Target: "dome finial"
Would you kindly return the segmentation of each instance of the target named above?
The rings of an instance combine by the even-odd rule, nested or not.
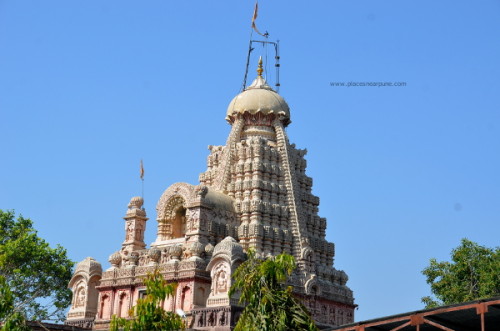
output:
[[[259,77],[263,77],[262,76],[263,70],[264,72],[263,65],[262,56],[259,57],[257,72]]]

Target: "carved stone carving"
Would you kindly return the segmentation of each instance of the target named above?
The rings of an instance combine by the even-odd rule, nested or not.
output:
[[[195,187],[195,191],[198,196],[202,198],[203,198],[207,195],[208,191],[208,187],[204,185],[199,185]]]
[[[75,297],[75,301],[74,306],[76,308],[85,306],[86,292],[84,285],[82,283],[82,285],[78,287]]]
[[[161,256],[161,252],[159,249],[155,248],[152,248],[147,252],[150,262],[154,264],[154,263],[158,263]]]
[[[169,251],[171,258],[175,260],[179,260],[181,256],[183,251],[183,247],[180,245],[173,245],[175,246],[171,246]]]
[[[121,257],[120,251],[118,251],[110,255],[108,260],[111,264],[111,268],[110,269],[118,268],[119,267],[122,260],[122,255]]]
[[[214,247],[213,245],[209,243],[205,247],[205,251],[208,256],[212,256],[213,255]]]
[[[190,247],[190,251],[192,255],[191,259],[201,259],[201,255],[204,253],[204,246],[202,243],[195,241],[197,242],[193,242]]]
[[[211,273],[212,281],[212,287],[211,291],[212,291],[214,295],[225,294],[228,290],[228,284],[230,272],[228,264],[225,262],[221,262],[214,267]]]

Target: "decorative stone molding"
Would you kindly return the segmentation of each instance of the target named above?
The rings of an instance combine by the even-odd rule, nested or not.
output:
[[[232,330],[232,326],[236,324],[243,309],[243,308],[236,306],[219,306],[221,307],[203,308],[197,308],[192,311],[192,323],[190,327],[195,330],[209,330],[228,331]]]

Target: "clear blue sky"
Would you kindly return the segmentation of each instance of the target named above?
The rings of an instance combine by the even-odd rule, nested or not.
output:
[[[281,41],[281,93],[291,106],[292,122],[288,129],[289,138],[300,148],[307,148],[308,174],[314,178],[313,192],[321,198],[320,215],[328,219],[327,239],[336,243],[335,267],[347,271],[358,306],[356,321],[423,308],[419,298],[430,293],[421,272],[432,256],[444,260],[464,236],[490,247],[499,245],[500,216],[500,1],[295,1],[261,0],[257,26]],[[146,243],[154,241],[156,230],[156,204],[163,191],[175,182],[198,183],[198,174],[206,170],[207,145],[224,145],[230,128],[224,119],[227,105],[239,90],[243,77],[254,1],[48,1],[0,0],[0,209],[11,209],[33,219],[42,237],[66,247],[71,258],[77,262],[91,255],[108,268],[108,256],[119,249],[124,237],[124,217],[130,197],[140,195],[139,160],[144,158],[146,211],[149,217]],[[331,87],[330,82],[407,82],[406,87]]]

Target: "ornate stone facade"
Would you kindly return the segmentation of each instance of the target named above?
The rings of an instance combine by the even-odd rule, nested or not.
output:
[[[130,201],[125,218],[125,239],[120,250],[110,256],[111,267],[102,273],[102,279],[92,278],[90,271],[77,270],[70,285],[74,294],[73,306],[68,314],[67,323],[78,323],[83,316],[95,316],[94,329],[106,329],[113,314],[126,318],[130,309],[144,293],[143,277],[157,267],[167,280],[178,283],[176,296],[165,301],[163,308],[174,311],[181,308],[185,313],[190,327],[201,330],[229,330],[241,312],[236,298],[229,298],[227,294],[231,284],[231,275],[240,263],[245,260],[245,251],[252,247],[261,257],[272,256],[285,252],[294,255],[298,266],[291,279],[295,294],[308,308],[319,325],[332,326],[353,322],[354,301],[352,292],[346,285],[348,278],[345,272],[333,268],[335,245],[325,240],[326,220],[318,215],[319,198],[311,193],[313,179],[306,175],[306,152],[289,143],[285,128],[290,122],[290,110],[284,99],[269,87],[261,74],[263,68],[259,65],[258,76],[248,88],[233,99],[228,107],[226,119],[232,127],[226,146],[210,146],[206,171],[199,176],[200,184],[196,186],[185,183],[172,184],[162,195],[157,205],[157,237],[148,250],[144,242],[144,231],[147,219],[141,198],[135,197]],[[81,306],[83,296],[90,291],[96,294],[86,300],[88,306]],[[93,283],[83,282],[81,286],[77,285],[78,278],[98,280]]]

